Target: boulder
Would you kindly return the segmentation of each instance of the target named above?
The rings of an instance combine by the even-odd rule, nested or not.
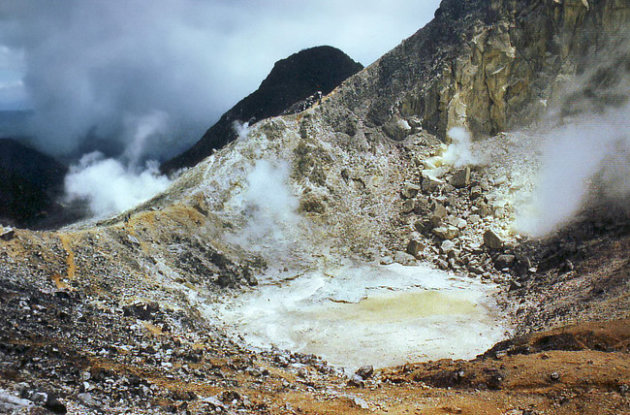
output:
[[[440,238],[444,240],[450,240],[455,238],[460,235],[459,229],[451,225],[447,225],[445,226],[441,226],[434,229],[433,228],[433,233]]]
[[[466,228],[467,224],[466,220],[456,217],[450,217],[448,221],[449,224],[456,227],[461,230]]]
[[[444,184],[444,181],[436,177],[433,171],[438,169],[434,169],[430,170],[422,170],[422,190],[426,192],[432,192],[438,188],[439,186]]]
[[[403,187],[403,188],[401,192],[401,196],[405,199],[411,199],[415,197],[421,189],[422,188],[418,185],[411,183],[406,183]]]
[[[15,237],[15,231],[13,228],[9,227],[1,227],[0,225],[0,239],[5,241],[9,241]]]
[[[483,193],[483,191],[481,187],[479,186],[475,186],[471,188],[470,193],[470,197],[472,200],[476,199],[482,195]]]
[[[369,378],[373,375],[374,371],[374,370],[372,365],[367,365],[360,367],[355,373],[356,375],[365,380]]]
[[[416,265],[416,261],[415,257],[405,252],[399,251],[397,251],[394,256],[394,262],[405,266],[409,266]]]
[[[502,254],[504,255],[499,255],[495,261],[495,267],[500,270],[512,266],[514,263],[516,258],[514,255]]]
[[[472,224],[476,224],[476,223],[480,222],[481,219],[479,215],[475,214],[473,214],[468,216],[468,222]]]
[[[385,134],[394,140],[399,141],[403,140],[412,133],[413,129],[406,120],[398,118],[394,118],[385,124],[383,127]]]
[[[451,185],[456,188],[460,188],[467,187],[470,183],[470,174],[471,172],[470,167],[466,167],[456,171],[451,177],[449,181]]]
[[[390,256],[385,256],[380,259],[380,265],[390,265],[394,263],[394,259]]]
[[[419,253],[423,250],[425,245],[424,244],[420,235],[413,235],[407,245],[406,250],[407,253],[414,256],[415,257],[417,257]]]
[[[149,321],[153,319],[155,315],[160,309],[159,304],[155,302],[144,303],[142,302],[131,304],[123,307],[123,315],[126,316],[135,317],[141,320]]]
[[[432,214],[437,217],[441,219],[445,218],[448,214],[448,212],[446,208],[442,203],[436,202],[435,201],[433,208]]]
[[[402,213],[407,214],[414,212],[415,208],[415,203],[413,199],[408,199],[403,202],[401,210],[402,210]]]
[[[414,213],[415,213],[419,215],[425,215],[431,212],[430,202],[429,201],[426,197],[422,196],[415,198],[415,202]]]
[[[483,238],[484,245],[490,249],[498,249],[502,248],[504,242],[503,241],[494,231],[489,229],[484,233]]]
[[[449,253],[454,251],[455,247],[455,243],[451,240],[445,240],[441,243],[440,248],[441,252],[448,255]]]

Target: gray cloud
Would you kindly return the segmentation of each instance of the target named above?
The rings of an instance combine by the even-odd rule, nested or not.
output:
[[[407,0],[384,2],[379,0],[345,1],[323,0],[311,2],[235,0],[230,1],[174,0],[106,0],[66,0],[59,2],[43,0],[4,0],[0,5],[0,46],[8,46],[15,56],[23,54],[24,84],[36,113],[31,126],[41,148],[54,154],[66,154],[77,149],[88,133],[119,142],[125,148],[138,127],[134,122],[156,113],[164,114],[163,130],[146,140],[144,156],[159,157],[171,155],[197,139],[227,109],[258,86],[275,61],[306,47],[327,44],[338,47],[365,64],[369,64],[429,21],[438,5],[438,0],[422,2]]]

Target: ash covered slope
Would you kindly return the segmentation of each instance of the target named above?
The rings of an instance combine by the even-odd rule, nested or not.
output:
[[[354,61],[340,50],[329,46],[320,46],[303,50],[277,62],[272,70],[257,90],[242,100],[221,117],[192,148],[164,163],[161,168],[163,172],[170,172],[185,167],[192,167],[215,150],[221,148],[236,138],[233,123],[238,121],[243,123],[248,122],[252,123],[268,117],[279,115],[297,102],[314,94],[318,91],[327,94],[344,80],[362,69],[362,65]]]

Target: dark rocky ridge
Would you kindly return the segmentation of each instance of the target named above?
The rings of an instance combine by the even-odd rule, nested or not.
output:
[[[194,146],[185,152],[162,164],[161,168],[162,172],[170,172],[185,167],[192,167],[215,150],[220,148],[237,138],[232,124],[236,121],[253,123],[265,118],[280,115],[292,105],[320,91],[324,94],[329,93],[343,81],[363,68],[361,64],[354,61],[340,50],[329,46],[321,46],[303,50],[277,62],[270,73],[257,90],[242,100],[222,116],[218,122],[210,128]]]
[[[19,226],[31,226],[45,221],[50,214],[57,213],[62,208],[56,201],[61,195],[63,191],[64,178],[67,172],[68,168],[51,157],[26,146],[15,140],[8,138],[2,138],[0,142],[0,220]]]

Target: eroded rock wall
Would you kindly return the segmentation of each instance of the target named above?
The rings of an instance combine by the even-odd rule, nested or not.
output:
[[[627,28],[630,21],[630,2],[626,0],[598,1],[589,0],[489,1],[464,1],[444,0],[437,12],[434,20],[341,88],[342,101],[370,126],[380,127],[386,135],[394,139],[405,138],[392,125],[404,120],[410,124],[417,123],[430,132],[442,137],[453,126],[466,126],[476,137],[492,135],[510,128],[526,125],[542,116],[553,106],[564,107],[563,111],[575,104],[571,94],[579,90],[582,98],[589,101],[589,90],[628,87],[624,80],[628,77]],[[597,106],[616,103],[622,98],[608,94],[597,100]]]

